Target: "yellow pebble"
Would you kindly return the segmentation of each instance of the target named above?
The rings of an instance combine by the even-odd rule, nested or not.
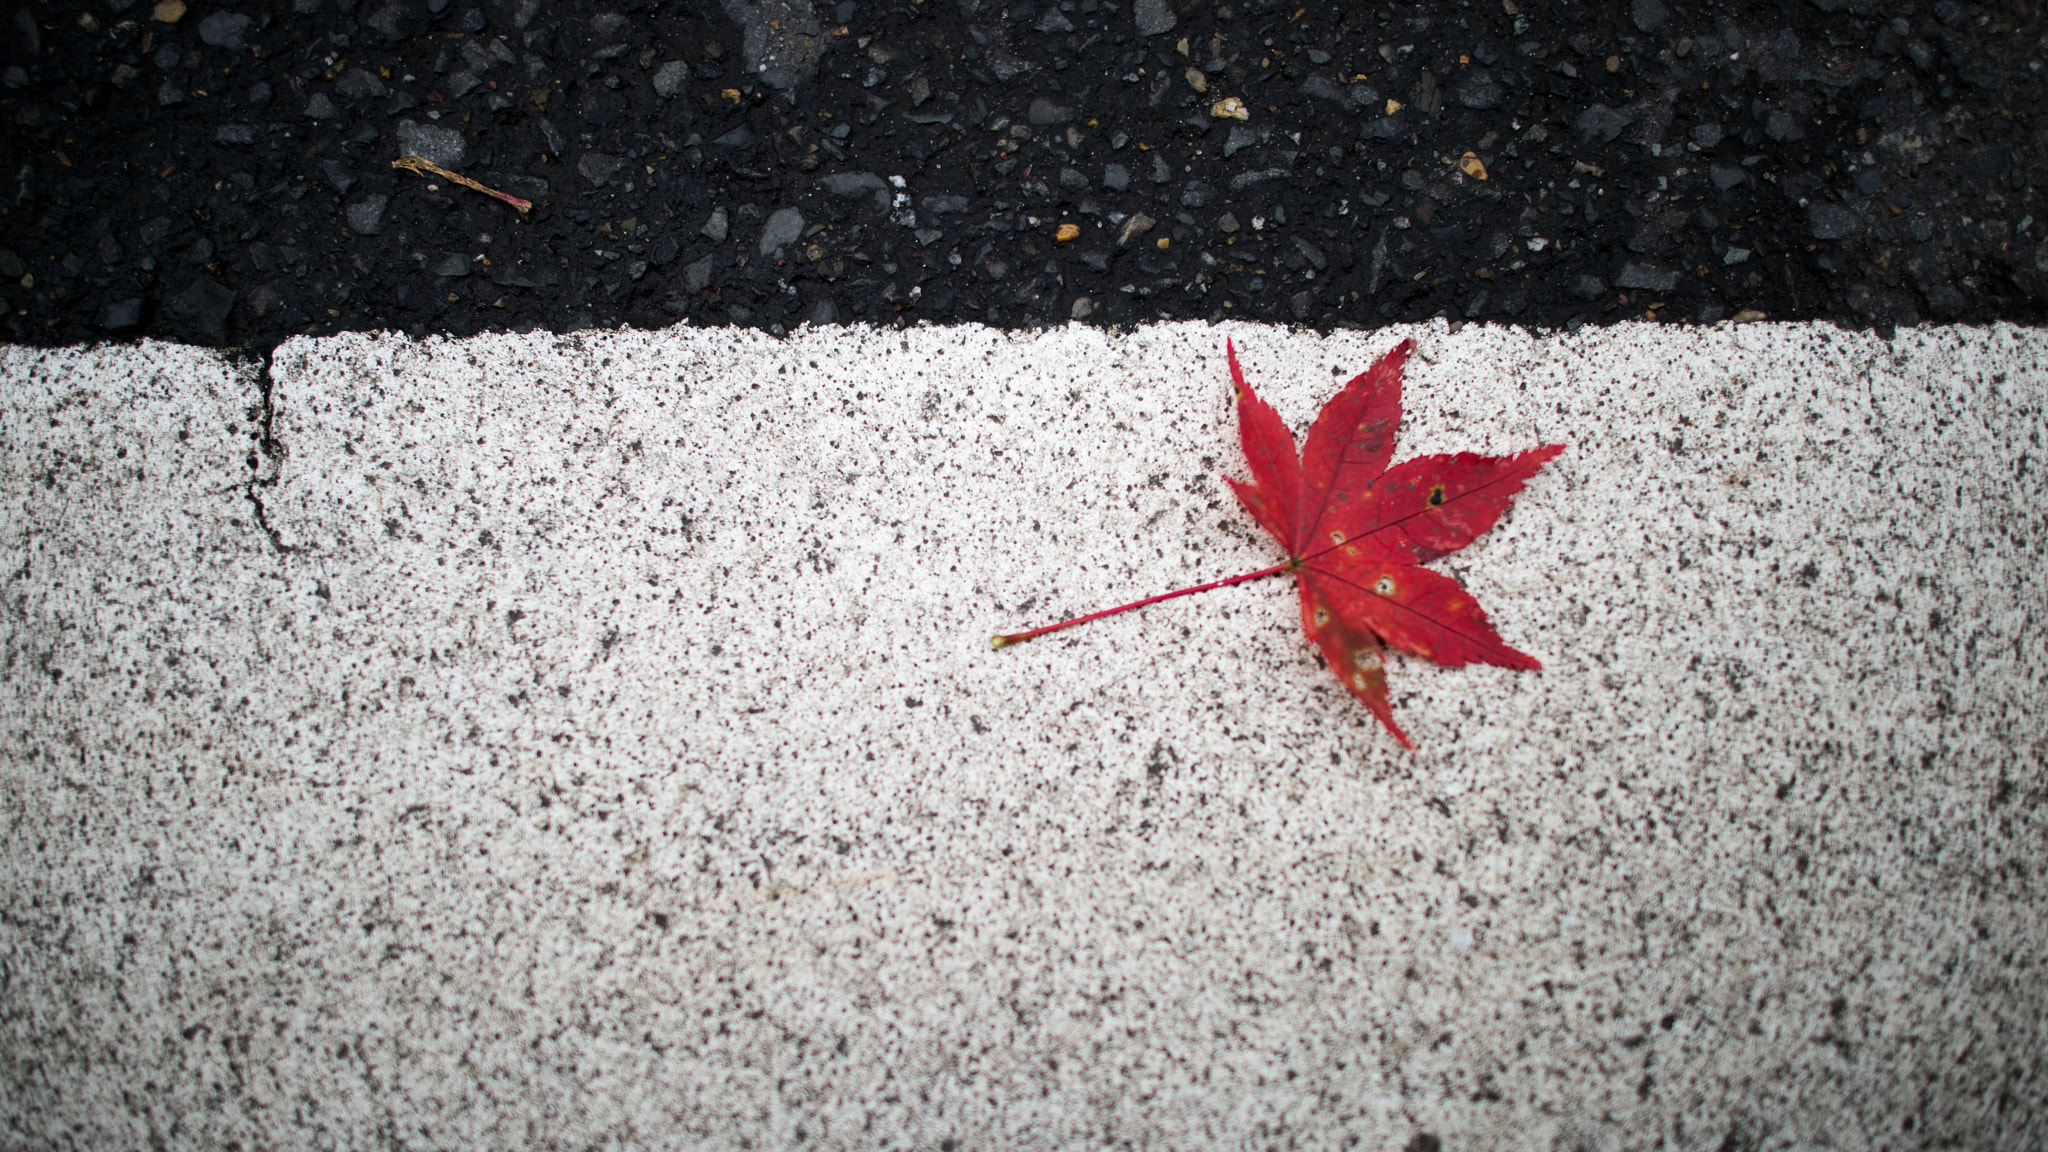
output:
[[[1156,248],[1163,250],[1169,248],[1170,244],[1170,237],[1161,236],[1156,242]]]
[[[1469,176],[1482,181],[1488,179],[1488,173],[1483,163],[1474,152],[1468,151],[1463,156],[1460,166],[1463,172]]]
[[[153,12],[153,18],[160,22],[176,24],[188,10],[187,5],[180,0],[161,0],[155,6]]]
[[[1211,109],[1212,117],[1221,119],[1228,118],[1244,121],[1249,119],[1249,112],[1243,102],[1237,97],[1229,97],[1216,102]]]
[[[1071,223],[1060,224],[1056,232],[1056,240],[1062,242],[1070,241],[1079,237],[1081,231],[1078,225]]]

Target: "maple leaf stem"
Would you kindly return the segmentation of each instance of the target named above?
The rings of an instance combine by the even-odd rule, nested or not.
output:
[[[1228,587],[1294,571],[1298,563],[1292,561],[1261,570],[1153,596],[1129,603],[1023,632],[997,635],[992,638],[992,647],[1001,648],[1025,642],[1034,638],[1099,619],[1164,601],[1207,591]]]

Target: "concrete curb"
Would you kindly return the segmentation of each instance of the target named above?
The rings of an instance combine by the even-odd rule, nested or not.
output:
[[[0,1114],[24,1145],[787,1146],[1405,1146],[1425,1132],[1454,1147],[2022,1146],[2042,1140],[2044,849],[2044,334],[2007,327],[1903,331],[1894,341],[1802,325],[1613,328],[1552,337],[1477,325],[1331,334],[1180,323],[1126,333],[973,329],[605,332],[423,341],[364,335],[283,344],[268,388],[278,457],[263,454],[259,373],[179,346],[0,352],[5,598]],[[1256,385],[1299,430],[1336,383],[1405,334],[1419,338],[1399,454],[1571,443],[1492,534],[1446,563],[1543,673],[1395,664],[1395,710],[1422,750],[1402,753],[1310,658],[1288,588],[1262,583],[1174,602],[1002,653],[987,635],[1274,561],[1215,477],[1239,469],[1221,351],[1229,333]]]

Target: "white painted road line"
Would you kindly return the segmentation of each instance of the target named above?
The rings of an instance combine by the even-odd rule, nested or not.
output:
[[[2048,1013],[2043,983],[2048,549],[2048,334],[2003,326],[1869,335],[1805,325],[1610,328],[1549,337],[1474,325],[1331,334],[1185,323],[1137,330],[675,331],[287,341],[273,361],[276,458],[258,450],[259,371],[175,345],[0,351],[5,670],[0,702],[0,938],[8,1126],[26,1144],[244,1146],[918,1146],[1235,1148],[1248,1141],[1400,1148],[1424,1131],[1455,1147],[1942,1143],[2018,1148],[2048,1136],[2037,1078]],[[1544,672],[1394,662],[1394,711],[1421,751],[1406,753],[1312,659],[1288,584],[1267,581],[1160,605],[1000,652],[988,637],[1279,560],[1217,478],[1242,473],[1222,351],[1229,334],[1255,384],[1299,433],[1334,387],[1405,335],[1418,338],[1398,455],[1569,443],[1492,533],[1444,563]]]

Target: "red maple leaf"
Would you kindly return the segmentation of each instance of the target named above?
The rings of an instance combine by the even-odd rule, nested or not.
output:
[[[1286,550],[1289,560],[1273,567],[1160,595],[1033,630],[996,636],[993,645],[1002,647],[1147,604],[1286,573],[1296,576],[1305,630],[1338,678],[1405,747],[1415,747],[1391,718],[1383,654],[1388,646],[1453,667],[1476,663],[1523,669],[1541,668],[1537,659],[1505,645],[1475,600],[1456,581],[1420,565],[1465,547],[1495,524],[1528,479],[1566,447],[1556,443],[1501,458],[1462,453],[1415,457],[1389,469],[1402,411],[1402,368],[1413,340],[1399,344],[1325,404],[1311,428],[1300,457],[1285,422],[1246,384],[1232,344],[1226,343],[1251,483],[1224,477],[1244,507]]]

